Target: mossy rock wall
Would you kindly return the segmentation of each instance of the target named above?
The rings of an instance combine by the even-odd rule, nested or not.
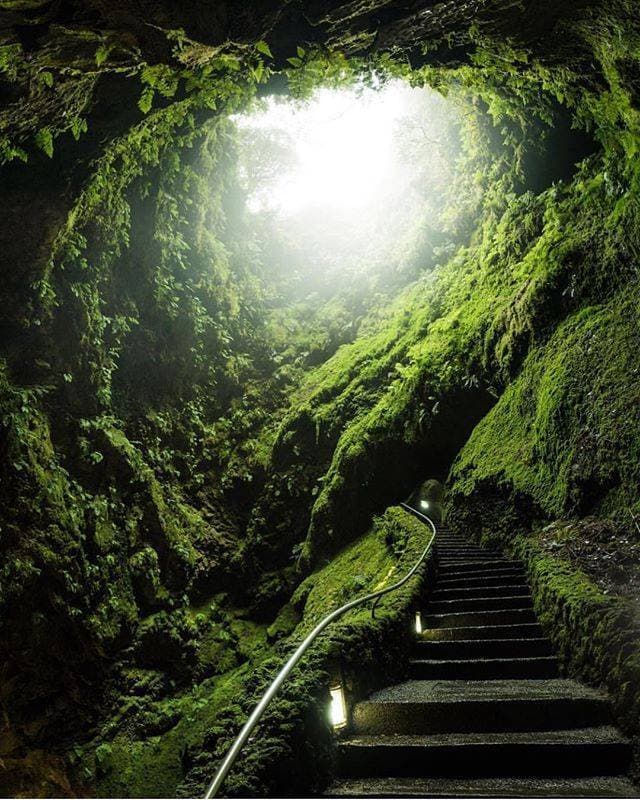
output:
[[[554,556],[542,547],[535,536],[520,536],[513,540],[509,548],[514,555],[524,561],[534,593],[536,611],[545,630],[550,636],[558,653],[562,669],[566,674],[607,690],[611,698],[615,717],[624,732],[633,739],[634,749],[633,776],[637,779],[640,773],[640,648],[636,602],[630,598],[605,593],[583,572],[570,562]]]
[[[561,515],[617,517],[638,510],[638,325],[640,54],[637,8],[631,0],[510,4],[408,4],[395,0],[344,6],[338,3],[190,4],[71,3],[0,2],[0,199],[5,206],[0,231],[4,276],[0,314],[0,646],[5,656],[1,686],[11,787],[29,794],[80,791],[138,795],[198,792],[284,650],[304,628],[307,599],[317,611],[310,579],[355,589],[342,572],[353,555],[373,572],[391,565],[381,555],[379,531],[409,525],[393,512],[365,540],[372,518],[427,478],[446,480],[451,522],[479,533],[528,531]],[[415,255],[419,266],[381,299],[369,298],[348,334],[348,294],[333,297],[308,320],[286,306],[268,315],[280,292],[243,219],[235,163],[232,116],[259,93],[277,90],[304,97],[317,85],[335,86],[364,73],[434,86],[463,111],[461,161],[448,202],[446,230]],[[332,650],[309,665],[309,684],[294,687],[229,789],[242,794],[288,775],[320,753],[306,785],[321,786],[331,762],[326,725],[320,716]],[[341,632],[340,650],[366,652],[373,678],[393,679],[392,661],[377,672],[372,650],[400,654],[400,608]],[[591,135],[590,157],[576,167],[562,148],[547,147],[558,119]],[[581,675],[604,670],[601,652],[578,647]],[[578,642],[580,621],[576,611],[561,642]],[[288,314],[295,316],[293,342],[282,331]],[[565,608],[551,593],[541,609]],[[372,687],[355,671],[354,692]]]
[[[302,582],[270,625],[254,625],[240,609],[219,619],[236,638],[237,662],[216,675],[171,688],[159,671],[163,664],[143,662],[136,656],[124,672],[131,689],[122,694],[95,739],[78,753],[76,779],[89,781],[104,796],[199,796],[212,778],[216,768],[250,712],[295,647],[327,613],[351,599],[395,582],[413,566],[429,541],[430,531],[406,511],[393,507],[376,520],[371,530],[336,555],[330,564],[312,573]],[[429,574],[430,562],[425,562],[418,574],[399,590],[383,597],[372,617],[370,603],[349,613],[319,637],[266,712],[259,729],[230,774],[224,791],[232,796],[259,796],[281,792],[305,795],[321,791],[331,776],[335,744],[328,718],[329,687],[338,677],[345,685],[349,706],[372,690],[404,676],[408,666],[412,612]],[[193,609],[183,624],[199,624],[203,633],[208,629],[198,616],[208,616],[212,611]],[[202,634],[191,633],[194,646],[204,655]],[[165,635],[179,636],[175,617]],[[157,642],[167,652],[169,639]],[[178,642],[177,653],[186,652]]]

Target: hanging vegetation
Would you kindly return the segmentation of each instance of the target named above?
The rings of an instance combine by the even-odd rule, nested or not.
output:
[[[510,4],[492,0],[415,8],[399,2],[331,3],[200,4],[0,0],[0,250],[3,266],[0,313],[0,692],[3,703],[0,785],[6,794],[132,796],[197,794],[280,660],[321,615],[356,591],[367,591],[410,564],[422,542],[421,526],[391,506],[427,477],[446,481],[450,520],[481,536],[498,535],[526,556],[539,597],[574,668],[596,682],[613,675],[612,690],[640,707],[638,673],[617,654],[615,670],[602,654],[614,638],[618,654],[633,650],[632,637],[611,633],[626,615],[597,592],[637,592],[633,567],[616,576],[597,553],[617,554],[640,537],[640,374],[638,370],[640,295],[640,27],[634,0]],[[394,205],[399,218],[339,232],[330,217],[317,230],[247,201],[290,167],[291,149],[278,133],[260,138],[243,124],[269,95],[300,102],[328,90],[378,93],[395,83],[438,94],[439,121],[428,102],[393,130],[412,173]],[[332,765],[328,725],[318,710],[335,651],[361,655],[375,682],[389,676],[403,647],[396,630],[411,604],[415,586],[383,604],[378,620],[356,614],[319,649],[267,718],[265,737],[251,746],[228,788],[233,793],[278,791],[283,774],[300,791],[321,790]],[[570,654],[583,629],[559,630],[566,601],[587,609],[583,620],[603,620],[591,654]],[[388,663],[376,662],[375,647],[386,636]],[[637,710],[624,721],[629,733],[640,732]],[[581,546],[596,530],[600,547]]]

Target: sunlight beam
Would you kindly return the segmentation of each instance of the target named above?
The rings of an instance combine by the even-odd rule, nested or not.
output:
[[[418,91],[397,80],[378,90],[367,88],[337,90],[319,89],[310,102],[302,104],[282,101],[272,97],[265,100],[263,108],[251,114],[239,115],[235,118],[239,127],[245,130],[266,131],[275,129],[285,132],[290,140],[294,155],[294,167],[274,181],[271,186],[249,198],[250,211],[275,210],[286,216],[325,206],[347,212],[362,209],[383,192],[398,167],[393,145],[395,126],[408,110],[412,93]]]

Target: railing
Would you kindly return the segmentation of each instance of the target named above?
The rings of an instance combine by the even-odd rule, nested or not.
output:
[[[351,601],[329,614],[312,630],[287,661],[252,712],[217,771],[215,776],[207,790],[205,800],[216,797],[236,759],[257,725],[270,702],[277,693],[295,666],[313,642],[326,627],[350,610],[372,600],[377,601],[383,596],[401,587],[416,573],[431,549],[436,533],[436,527],[430,518],[405,503],[400,503],[401,507],[408,511],[432,528],[432,534],[430,540],[414,566],[400,581],[390,586]]]

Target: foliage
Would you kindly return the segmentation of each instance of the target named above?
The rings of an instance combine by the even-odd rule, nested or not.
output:
[[[451,520],[482,530],[482,518],[506,535],[562,515],[619,515],[638,507],[637,263],[640,246],[638,142],[638,31],[632,3],[555,4],[551,15],[516,6],[450,38],[450,60],[442,60],[443,30],[426,33],[404,20],[393,35],[429,41],[415,69],[401,50],[383,53],[387,25],[376,38],[367,26],[376,4],[318,22],[319,39],[336,35],[353,57],[333,46],[305,43],[284,54],[261,30],[237,43],[202,44],[191,27],[141,25],[149,39],[117,23],[113,30],[92,30],[89,18],[63,26],[23,15],[44,5],[6,2],[23,35],[0,31],[0,84],[7,101],[0,113],[0,158],[7,161],[0,190],[8,213],[0,229],[7,254],[0,381],[0,641],[3,651],[3,702],[15,764],[36,750],[69,763],[75,784],[106,795],[198,792],[283,655],[332,603],[406,567],[421,532],[396,509],[370,531],[371,518],[426,477],[450,478]],[[387,287],[384,271],[360,293],[339,289],[307,297],[279,259],[282,241],[246,224],[236,163],[235,131],[228,117],[245,108],[275,73],[301,99],[317,88],[398,77],[439,88],[461,112],[461,150],[437,242],[392,254],[393,265],[411,262]],[[335,652],[344,653],[355,697],[397,673],[405,644],[401,624],[416,586],[385,602],[375,621],[364,610],[349,617],[309,660],[305,680],[294,679],[229,785],[237,795],[280,786],[293,775],[300,792],[321,788],[330,768],[331,746],[322,710]],[[612,629],[628,627],[627,609],[569,568],[538,553],[530,537],[516,542],[538,584],[538,603],[573,669],[594,680],[611,671],[619,709],[635,708],[635,656]],[[599,150],[575,169],[550,146],[554,126],[567,112],[599,142]],[[553,156],[563,163],[541,184],[542,161]],[[34,23],[41,34],[26,53],[22,41]],[[590,645],[582,626],[593,623],[596,636]],[[605,643],[614,637],[620,647],[605,657]]]
[[[241,611],[217,606],[190,609],[193,622],[176,614],[151,617],[142,628],[139,652],[156,659],[152,665],[137,655],[123,669],[128,691],[113,701],[113,711],[94,741],[77,754],[79,771],[105,795],[175,792],[180,796],[200,794],[211,779],[216,760],[223,755],[247,715],[292,649],[320,618],[355,593],[365,593],[393,581],[396,576],[408,570],[423,548],[424,527],[405,512],[395,507],[376,521],[370,532],[344,550],[331,564],[307,577],[271,626],[252,627]],[[357,698],[402,669],[406,640],[402,627],[421,584],[419,576],[399,592],[382,599],[374,620],[368,607],[349,613],[318,641],[266,713],[257,736],[246,749],[227,782],[226,791],[233,795],[266,794],[286,775],[291,787],[324,786],[331,761],[331,734],[326,716],[328,682],[340,653],[350,697]],[[226,650],[234,648],[238,663],[225,666],[221,675],[171,687],[162,681],[158,660],[184,668],[185,653],[193,655],[207,646],[206,631],[212,630],[220,641],[220,628],[229,632]],[[162,642],[149,640],[150,633],[157,637],[162,630]],[[187,648],[177,643],[186,636],[191,645]]]
[[[551,636],[563,668],[568,674],[607,689],[612,699],[616,717],[626,734],[637,738],[640,731],[640,658],[635,604],[631,599],[603,592],[582,572],[572,564],[548,551],[542,542],[541,530],[530,536],[518,536],[511,541],[511,548],[516,557],[523,559],[534,591],[536,611],[546,631]],[[636,757],[632,770],[634,777],[638,777],[638,765]]]

